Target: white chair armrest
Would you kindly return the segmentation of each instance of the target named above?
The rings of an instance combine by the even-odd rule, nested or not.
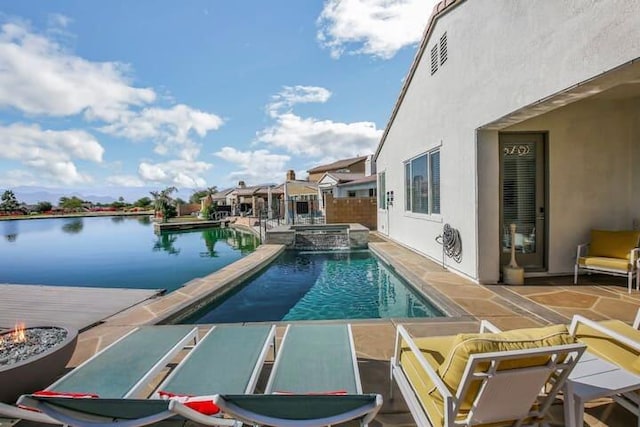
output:
[[[633,323],[633,327],[638,330],[640,330],[640,308],[639,308],[634,321]]]
[[[625,345],[637,351],[640,351],[640,342],[637,342],[606,327],[592,320],[586,318],[580,315],[574,315],[571,323],[569,331],[572,336],[575,336],[578,324],[581,323],[594,329],[599,332],[604,334]],[[638,317],[635,318],[638,320]]]
[[[490,332],[491,333],[499,333],[503,331],[489,321],[487,320],[481,320],[480,327],[480,333]]]
[[[452,399],[453,397],[449,390],[442,380],[429,364],[418,347],[404,327],[402,325],[398,325],[397,330],[396,341],[399,347],[402,338],[410,350],[416,357],[421,367],[428,375],[444,399]],[[396,354],[396,363],[399,363],[399,354]]]
[[[636,263],[640,257],[640,248],[634,248],[630,251],[629,256],[630,263],[634,266],[632,267],[636,267]]]
[[[576,260],[576,264],[578,262],[578,258],[587,254],[587,249],[590,245],[590,243],[582,243],[577,246]]]

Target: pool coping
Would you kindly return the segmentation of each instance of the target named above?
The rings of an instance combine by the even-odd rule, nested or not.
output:
[[[263,245],[250,254],[204,277],[193,279],[174,291],[145,302],[108,318],[103,324],[107,326],[132,325],[148,325],[173,323],[188,316],[213,300],[222,296],[267,266],[284,251],[285,247],[281,245]]]
[[[395,262],[393,257],[383,250],[377,242],[369,242],[369,250],[382,260],[384,263],[394,271],[417,292],[433,304],[441,311],[445,314],[444,318],[454,318],[471,316],[472,315],[448,297],[429,284],[429,282],[423,279],[413,272],[401,263]],[[441,269],[443,273],[449,273],[446,269]],[[442,317],[435,317],[432,319],[437,319]]]

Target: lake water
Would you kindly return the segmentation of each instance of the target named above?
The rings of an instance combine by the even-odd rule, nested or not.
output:
[[[60,218],[25,220],[0,221],[0,283],[137,288],[174,290],[192,279],[205,276],[239,259],[255,250],[259,242],[255,236],[232,229],[219,229],[191,230],[187,232],[165,232],[160,235],[154,234],[152,223],[148,216],[132,217],[112,217]]]

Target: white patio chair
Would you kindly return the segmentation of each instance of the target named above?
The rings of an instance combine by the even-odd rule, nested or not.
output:
[[[585,344],[577,344],[564,325],[500,332],[488,322],[482,322],[481,332],[487,330],[491,333],[467,334],[445,337],[412,338],[403,326],[398,326],[394,356],[391,360],[391,377],[397,384],[418,426],[470,426],[484,424],[513,426],[544,424],[544,417],[553,401],[576,362],[585,350]]]

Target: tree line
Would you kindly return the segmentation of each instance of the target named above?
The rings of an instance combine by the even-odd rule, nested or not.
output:
[[[172,197],[173,193],[179,190],[175,187],[168,187],[162,190],[149,192],[151,197],[142,197],[132,203],[126,202],[122,196],[112,203],[96,203],[73,196],[64,196],[60,198],[56,207],[50,201],[41,201],[31,206],[18,200],[13,190],[5,190],[0,197],[0,214],[9,215],[22,215],[32,213],[48,213],[55,209],[72,212],[77,212],[85,209],[97,211],[104,210],[129,210],[133,209],[146,210],[153,210],[163,213],[164,219],[175,215],[177,204],[200,203],[200,199],[216,192],[216,187],[210,187],[206,189],[194,191],[187,202],[179,197]]]

